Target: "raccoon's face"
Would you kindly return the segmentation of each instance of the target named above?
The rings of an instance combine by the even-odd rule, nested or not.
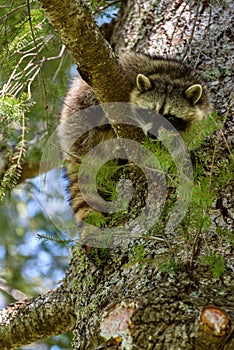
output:
[[[172,81],[160,78],[156,79],[150,78],[142,74],[138,74],[135,87],[130,96],[130,101],[140,107],[144,108],[151,109],[167,118],[170,123],[178,130],[184,130],[190,126],[193,123],[200,120],[209,114],[210,110],[210,105],[207,91],[205,87],[197,83],[185,84],[178,80]]]

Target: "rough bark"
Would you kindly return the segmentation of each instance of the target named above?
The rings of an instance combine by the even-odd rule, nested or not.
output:
[[[144,258],[134,261],[134,246],[139,245],[139,240],[125,246],[111,251],[109,263],[100,268],[93,266],[80,248],[76,249],[72,263],[72,272],[70,276],[74,276],[72,287],[72,293],[82,296],[76,304],[77,324],[74,332],[75,336],[74,349],[171,349],[175,350],[184,349],[204,349],[231,349],[233,344],[231,325],[233,321],[233,297],[230,293],[231,276],[227,274],[222,281],[215,280],[206,268],[192,269],[184,267],[170,272],[161,272],[160,265],[168,256],[167,247],[164,242],[150,243],[147,247]],[[227,312],[228,318],[223,324],[223,332],[216,332],[206,327],[207,321],[200,317],[204,306],[214,304],[221,307],[223,313]]]
[[[186,246],[180,236],[173,232],[167,239],[149,240],[142,239],[134,240],[110,251],[108,262],[102,266],[96,266],[90,261],[81,247],[77,246],[73,252],[73,258],[66,276],[64,287],[69,293],[73,305],[68,311],[75,312],[76,322],[73,349],[143,349],[230,350],[234,347],[233,328],[234,317],[232,289],[233,283],[233,258],[231,245],[227,242],[218,239],[216,234],[200,238],[200,245],[196,257],[214,247],[222,253],[227,262],[225,274],[219,279],[214,278],[208,268],[204,266],[197,260],[190,266],[191,245]],[[214,169],[218,170],[219,160],[230,152],[233,136],[233,130],[231,70],[232,66],[231,56],[233,33],[231,26],[233,22],[233,7],[231,1],[218,2],[214,1],[136,1],[126,2],[116,26],[112,40],[116,48],[132,48],[154,53],[172,54],[186,58],[206,73],[211,85],[217,109],[223,113],[226,121],[223,131],[224,137],[217,142],[218,135],[214,135],[196,152],[195,157],[204,167],[204,173],[208,173]],[[57,29],[81,69],[83,75],[99,95],[98,85],[107,83],[111,76],[99,77],[86,72],[93,72],[93,61],[86,63],[88,57],[95,52],[85,48],[91,37],[86,37],[82,45],[77,45],[74,28],[81,13],[81,9],[74,9],[80,2],[75,0],[69,10],[68,1],[59,2],[60,6],[56,9],[58,1],[40,1],[51,18],[51,22]],[[220,190],[221,202],[215,203],[209,214],[214,215],[214,227],[225,227],[233,229],[233,201],[231,183]],[[136,249],[144,245],[144,255],[136,257]],[[164,262],[172,260],[176,264],[172,267]],[[213,160],[214,148],[218,156]],[[70,316],[62,314],[65,319]],[[10,315],[11,323],[15,321]],[[77,37],[85,32],[82,30]],[[82,16],[88,15],[83,11]],[[216,220],[220,216],[221,222]],[[69,15],[65,18],[66,11]]]
[[[98,286],[90,291],[90,301],[86,300],[86,317],[82,314],[75,331],[74,349],[229,349],[233,348],[233,328],[227,320],[226,334],[216,333],[208,325],[202,316],[203,308],[209,304],[218,306],[227,311],[229,319],[233,322],[233,299],[231,291],[233,283],[233,259],[231,245],[223,241],[218,243],[217,235],[212,233],[207,237],[200,237],[196,250],[196,261],[192,267],[185,263],[184,267],[173,273],[162,273],[158,267],[170,255],[167,241],[172,249],[174,256],[188,262],[192,253],[192,246],[183,246],[179,237],[172,233],[164,243],[148,243],[138,240],[111,252],[112,258],[103,271],[89,269],[89,280],[92,286]],[[233,125],[232,47],[233,31],[232,27],[233,9],[231,2],[220,3],[216,1],[201,2],[165,1],[132,1],[126,3],[122,9],[121,16],[115,27],[112,43],[116,50],[134,49],[155,54],[172,55],[186,60],[205,74],[213,92],[215,108],[224,116],[225,123],[222,138],[216,134],[207,140],[202,147],[195,152],[196,161],[204,166],[204,174],[217,172],[221,159],[229,155],[233,142]],[[214,222],[213,231],[218,227],[233,230],[233,198],[232,193],[233,183],[228,183],[220,192],[222,205],[218,207],[216,202],[210,212]],[[224,277],[218,281],[212,277],[211,273],[198,262],[199,256],[213,248],[221,252],[228,265]],[[134,242],[136,246],[143,244],[146,250],[144,258],[136,263],[133,258]],[[84,282],[78,282],[85,286],[86,296],[89,300],[87,281],[87,276]],[[129,257],[134,260],[129,268]],[[76,308],[79,316],[80,307],[77,303]],[[85,338],[80,336],[89,333]],[[80,321],[84,316],[85,322]],[[204,248],[209,244],[209,249]],[[224,293],[225,297],[220,296]]]
[[[20,347],[20,346],[29,344],[38,340],[40,340],[72,330],[74,328],[75,322],[74,305],[69,290],[61,286],[57,290],[51,291],[44,295],[35,298],[23,300],[11,305],[0,312],[0,330],[1,348],[2,350],[6,349],[7,350]]]

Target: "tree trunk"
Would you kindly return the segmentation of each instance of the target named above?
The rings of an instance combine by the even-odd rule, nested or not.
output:
[[[64,287],[74,305],[68,312],[77,315],[74,330],[73,349],[86,350],[110,349],[207,350],[230,350],[234,348],[233,329],[234,316],[232,291],[234,267],[231,242],[219,237],[215,232],[219,228],[233,230],[233,181],[219,189],[217,198],[208,215],[212,216],[214,233],[204,237],[196,232],[191,233],[190,241],[186,241],[177,231],[165,236],[162,232],[151,239],[141,238],[133,239],[110,250],[108,260],[104,265],[92,264],[79,242],[73,251],[73,256],[64,281]],[[228,157],[233,143],[234,124],[232,110],[232,64],[234,9],[231,1],[175,1],[161,0],[151,1],[135,0],[130,2],[124,2],[114,29],[111,41],[116,50],[127,50],[132,49],[155,54],[171,55],[185,59],[203,72],[209,81],[214,98],[215,107],[223,116],[225,122],[221,137],[216,133],[194,152],[195,161],[203,166],[204,175],[219,171],[219,166],[224,157]],[[200,257],[210,251],[220,251],[226,263],[225,274],[219,279],[215,278],[208,267],[201,263]],[[72,44],[69,48],[77,63],[85,55]],[[98,77],[96,84],[87,74],[83,74],[90,84],[98,85]],[[48,15],[48,1],[40,1]],[[66,30],[62,28],[64,32],[62,39],[66,42]],[[0,327],[0,335],[4,334],[4,329]],[[7,347],[3,340],[3,349]],[[54,21],[51,22],[59,30]],[[65,7],[62,12],[64,17]]]
[[[173,258],[185,261],[184,265],[164,271],[161,263],[171,259],[171,253],[166,242],[152,241],[147,243],[143,240],[133,241],[127,245],[111,250],[109,263],[101,268],[92,267],[85,257],[87,273],[77,274],[73,294],[82,293],[84,300],[83,308],[80,301],[76,304],[77,321],[74,340],[74,349],[168,349],[172,350],[185,349],[232,349],[234,344],[231,322],[234,318],[232,293],[230,289],[233,284],[233,258],[230,245],[222,242],[222,253],[227,262],[226,272],[221,280],[215,279],[207,268],[199,263],[199,257],[203,249],[200,245],[205,244],[218,248],[212,235],[208,239],[200,236],[200,243],[196,253],[196,261],[192,266],[187,262],[192,253],[185,245],[181,246],[179,237],[172,233],[168,238],[174,254]],[[231,44],[233,37],[232,25],[234,16],[232,2],[220,3],[216,1],[187,2],[179,1],[131,1],[124,4],[114,29],[111,41],[116,51],[134,49],[152,54],[167,55],[183,59],[203,72],[209,82],[214,98],[215,108],[223,115],[226,122],[223,129],[223,136],[217,141],[217,134],[206,141],[194,154],[195,160],[203,165],[205,174],[217,168],[220,160],[225,154],[229,156],[234,127],[232,110],[233,96],[231,96],[232,86],[232,59],[233,55]],[[220,189],[219,197],[225,205],[224,211],[216,206],[209,211],[214,220],[220,215],[222,219],[214,222],[214,230],[219,227],[233,230],[233,207],[232,182]],[[80,271],[79,257],[73,261],[72,269]],[[137,253],[142,245],[144,246],[143,256]],[[222,215],[227,209],[229,220]],[[214,163],[211,161],[216,151]]]

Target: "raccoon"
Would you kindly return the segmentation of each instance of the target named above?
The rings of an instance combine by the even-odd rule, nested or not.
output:
[[[119,62],[129,81],[132,87],[129,99],[129,102],[139,107],[149,109],[161,114],[171,122],[177,130],[184,130],[210,113],[212,108],[207,87],[202,78],[194,70],[178,60],[159,57],[154,57],[140,53],[129,52],[124,54],[120,57]],[[71,205],[74,212],[77,223],[80,224],[87,215],[95,210],[88,206],[81,195],[78,184],[78,180],[77,169],[74,168],[74,164],[79,164],[83,155],[99,143],[116,137],[111,125],[107,123],[104,128],[95,127],[90,131],[83,134],[84,126],[79,120],[73,117],[77,115],[85,108],[99,104],[90,86],[80,78],[76,78],[73,82],[65,98],[61,113],[59,129],[59,133],[62,149],[66,149],[71,141],[77,134],[82,134],[81,138],[74,143],[68,152],[65,153],[65,159],[67,163],[67,176],[69,180],[68,187]],[[100,111],[99,119],[104,118],[103,114]]]
[[[192,123],[201,120],[210,113],[212,108],[209,93],[206,85],[201,77],[191,68],[187,66],[180,61],[173,59],[167,59],[156,56],[154,57],[143,54],[128,53],[122,56],[120,62],[133,87],[130,97],[130,102],[144,108],[151,109],[167,118],[174,126],[178,130],[184,130],[190,127]]]

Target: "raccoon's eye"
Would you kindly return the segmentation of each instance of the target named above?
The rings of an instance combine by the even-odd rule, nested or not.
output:
[[[178,130],[185,130],[188,125],[187,122],[182,119],[172,115],[164,115],[165,119],[166,117],[170,123]]]

